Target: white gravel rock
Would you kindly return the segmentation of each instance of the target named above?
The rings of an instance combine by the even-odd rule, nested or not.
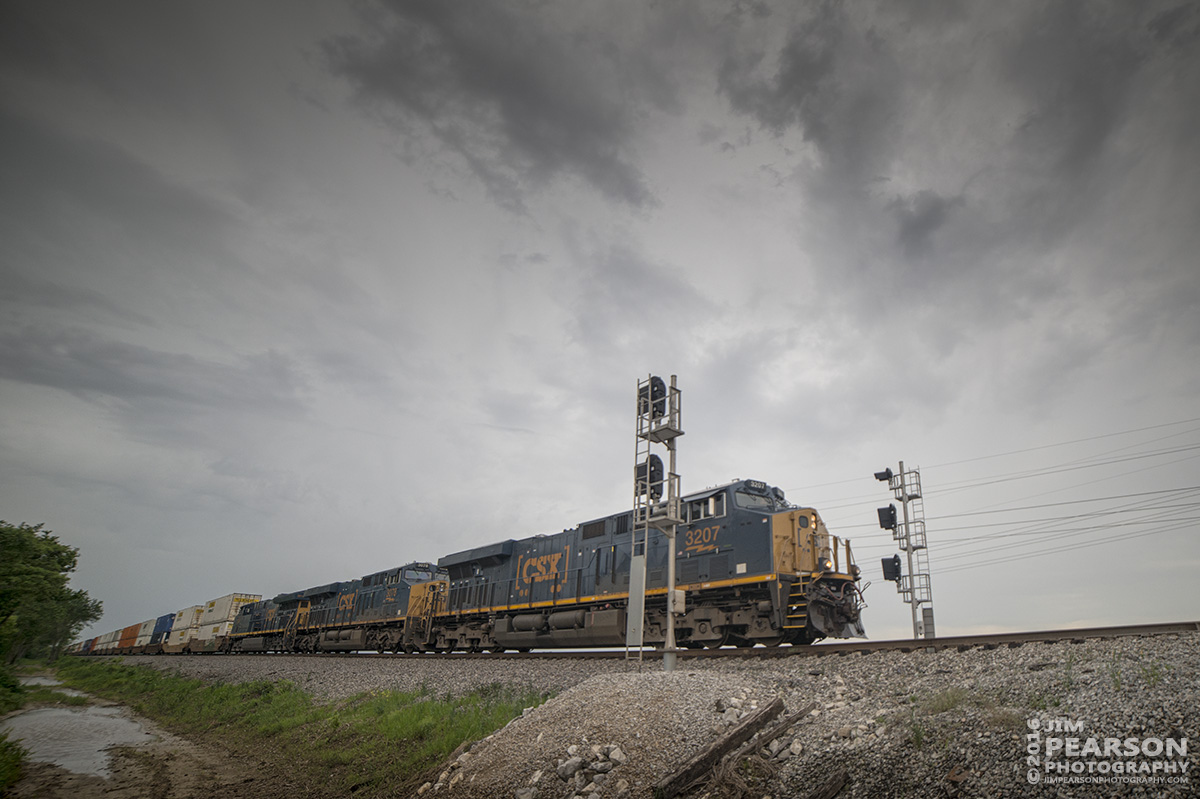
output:
[[[770,659],[683,660],[673,674],[619,660],[456,660],[452,658],[358,659],[296,656],[139,658],[134,661],[210,680],[288,679],[322,699],[337,700],[370,690],[410,690],[435,685],[440,695],[460,694],[495,682],[556,696],[470,749],[471,757],[455,763],[433,789],[441,797],[513,797],[532,786],[539,797],[561,797],[583,787],[600,797],[649,797],[651,786],[726,729],[722,713],[760,706],[779,695],[792,713],[814,700],[818,708],[794,726],[776,749],[778,782],[760,787],[767,797],[805,796],[840,768],[850,776],[839,797],[979,796],[1095,799],[1099,797],[1179,797],[1200,795],[1200,776],[1188,773],[1188,782],[1141,784],[1029,784],[1025,746],[1030,723],[1082,725],[1076,737],[1196,739],[1200,723],[1200,633],[1079,642],[1036,643],[1014,648],[898,652]],[[569,787],[554,772],[574,745],[581,761]],[[589,767],[600,762],[613,764],[607,775]],[[764,740],[755,749],[770,751]]]

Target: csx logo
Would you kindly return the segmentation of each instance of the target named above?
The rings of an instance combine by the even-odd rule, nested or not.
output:
[[[527,583],[540,582],[558,577],[558,564],[562,560],[564,553],[560,552],[530,558],[523,563],[521,569],[521,580]]]

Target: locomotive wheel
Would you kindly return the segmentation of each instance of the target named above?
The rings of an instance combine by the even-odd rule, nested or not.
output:
[[[718,639],[704,641],[703,644],[706,649],[718,649],[730,642],[730,635],[727,630],[722,637]]]
[[[767,647],[776,647],[783,643],[785,636],[783,635],[779,635],[774,637],[753,639],[750,643],[751,647],[755,644],[761,644]]]

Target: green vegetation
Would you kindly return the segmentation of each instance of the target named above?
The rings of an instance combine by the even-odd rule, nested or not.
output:
[[[1063,684],[1068,690],[1072,688],[1074,683],[1074,666],[1076,662],[1076,655],[1073,649],[1068,652],[1065,662],[1065,666],[1063,680]]]
[[[1162,681],[1166,672],[1171,670],[1171,666],[1162,664],[1156,660],[1146,665],[1139,665],[1139,672],[1144,682],[1150,687],[1157,687]]]
[[[0,665],[0,716],[21,707],[25,701],[25,689],[11,670]]]
[[[1025,728],[1026,712],[1006,706],[1002,698],[984,693],[976,693],[968,688],[954,686],[934,693],[923,695],[912,695],[899,699],[902,706],[875,718],[876,725],[907,731],[909,740],[916,749],[928,747],[947,747],[953,742],[953,733],[947,731],[956,726],[961,714],[972,714],[983,718],[988,726],[1007,732],[1019,732]],[[1046,702],[1044,697],[1034,696],[1031,702],[1045,706]],[[954,715],[946,716],[953,711]]]
[[[1052,708],[1057,708],[1061,703],[1060,699],[1055,696],[1051,696],[1043,692],[1039,692],[1030,696],[1028,702],[1029,706],[1033,709],[1041,711],[1048,711]]]
[[[951,710],[959,706],[968,699],[969,694],[966,689],[958,687],[952,687],[927,699],[922,705],[926,712],[933,715]]]
[[[411,693],[376,691],[333,705],[320,704],[288,682],[217,683],[209,684],[148,668],[127,666],[115,661],[67,658],[57,665],[59,677],[66,685],[118,701],[182,734],[219,736],[222,745],[258,751],[267,748],[282,762],[312,771],[313,779],[361,796],[402,795],[401,789],[418,785],[463,743],[483,738],[546,697],[492,685],[462,697],[441,701],[424,690]]]
[[[911,740],[915,748],[920,750],[923,746],[926,735],[925,726],[917,720],[915,708],[911,713],[910,724],[910,730]]]
[[[13,525],[0,520],[0,663],[11,664],[23,656],[43,657],[53,662],[63,649],[87,624],[100,618],[102,611],[101,602],[91,599],[85,591],[72,590],[68,586],[69,576],[77,566],[78,550],[62,543],[42,525]]]
[[[21,765],[24,754],[24,750],[16,743],[8,740],[6,734],[0,733],[0,796],[6,796],[10,787],[17,782],[21,774]]]
[[[16,710],[28,703],[86,704],[86,699],[67,696],[44,687],[29,689],[20,684],[10,667],[22,657],[37,657],[54,661],[73,638],[88,624],[99,619],[102,613],[101,603],[91,599],[85,591],[72,590],[68,586],[69,576],[77,566],[78,550],[62,543],[42,525],[12,524],[0,520],[0,715]],[[0,795],[5,795],[19,777],[24,749],[0,734]]]
[[[7,735],[0,733],[0,796],[6,796],[10,787],[19,779],[24,751],[18,744],[7,739]],[[19,708],[26,702],[26,691],[11,670],[0,664],[0,716]]]
[[[1026,729],[1026,715],[1014,709],[1008,708],[992,708],[988,714],[987,721],[993,727],[1008,731],[1021,732]]]

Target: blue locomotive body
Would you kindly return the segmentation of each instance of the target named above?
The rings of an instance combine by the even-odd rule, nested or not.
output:
[[[626,510],[553,534],[506,540],[444,556],[437,564],[415,563],[350,581],[328,584],[245,606],[235,621],[227,649],[234,651],[348,651],[361,649],[423,651],[530,649],[534,647],[609,646],[625,643],[633,535],[633,513]],[[741,480],[683,497],[684,523],[677,528],[673,553],[667,536],[653,530],[648,537],[644,639],[647,644],[662,643],[666,631],[667,559],[675,557],[678,587],[686,598],[676,620],[677,642],[687,647],[811,642],[826,637],[862,636],[858,579],[849,544],[829,534],[816,511],[787,504],[782,492],[759,481]]]

